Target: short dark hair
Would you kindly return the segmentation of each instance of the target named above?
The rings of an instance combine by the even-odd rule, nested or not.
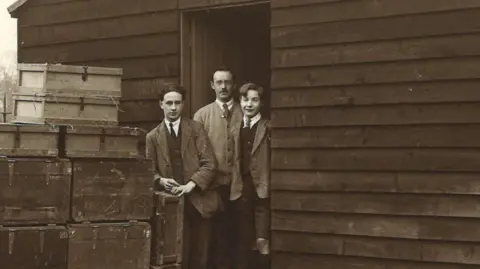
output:
[[[234,81],[235,80],[234,75],[231,69],[225,66],[221,66],[213,70],[212,77],[212,81],[214,81],[214,77],[213,79],[215,73],[218,72],[228,72],[230,73],[232,77],[232,81]]]
[[[178,84],[172,83],[168,84],[165,84],[162,88],[160,92],[159,97],[160,101],[163,101],[165,95],[170,92],[176,92],[182,95],[182,100],[185,100],[186,98],[186,89],[182,86]]]
[[[258,92],[258,94],[261,100],[263,100],[264,88],[259,85],[250,82],[243,85],[239,88],[239,95],[245,97],[247,96],[249,90],[252,90]]]

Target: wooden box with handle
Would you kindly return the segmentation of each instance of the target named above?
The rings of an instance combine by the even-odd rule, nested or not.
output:
[[[71,164],[68,160],[53,158],[0,158],[0,225],[27,225],[50,224],[65,224],[69,218],[71,195]]]
[[[184,197],[178,197],[175,195],[164,192],[155,192],[154,194],[155,214],[152,225],[153,234],[152,241],[152,264],[155,265],[178,264],[182,262],[184,218]]]
[[[0,268],[5,269],[67,269],[68,236],[67,229],[63,226],[51,226],[21,227],[0,227]]]
[[[26,123],[68,125],[118,125],[118,106],[121,95],[121,78],[124,70],[118,68],[90,67],[53,64],[19,64],[17,69],[19,74],[19,84],[12,94],[12,122],[21,123]]]
[[[60,131],[58,127],[46,125],[32,125],[10,124],[0,124],[0,156],[17,157],[55,157],[59,155],[59,140]]]
[[[96,268],[100,269],[149,269],[150,265],[149,260],[150,255],[151,233],[151,229],[149,223],[139,222],[126,222],[122,223],[90,223],[74,224],[68,225],[69,236],[68,257],[68,269],[92,269]]]

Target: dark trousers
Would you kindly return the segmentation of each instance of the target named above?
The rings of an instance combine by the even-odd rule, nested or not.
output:
[[[220,190],[225,210],[214,217],[213,222],[213,237],[212,260],[216,269],[248,269],[253,268],[254,264],[252,258],[258,256],[251,250],[255,243],[256,238],[260,237],[269,239],[269,220],[268,199],[259,199],[253,186],[252,179],[244,176],[244,186],[242,196],[238,199],[234,201],[229,201],[229,189],[224,188]]]
[[[269,240],[271,246],[270,235],[270,199],[263,199],[257,198],[254,206],[255,210],[255,223],[256,239],[261,238]],[[259,251],[255,250],[252,253],[252,264],[251,269],[270,269],[270,255],[262,255]]]
[[[186,198],[184,213],[185,217],[184,222],[183,254],[182,269],[207,269],[207,263],[211,237],[211,220],[203,218],[199,212],[194,207],[190,201]]]
[[[210,254],[209,259],[209,264],[211,268],[218,269],[231,269],[231,244],[229,228],[231,220],[231,204],[229,200],[229,188],[225,186],[218,187],[218,191],[222,200],[224,208],[223,211],[218,212],[213,216],[212,221],[212,242]]]
[[[270,269],[270,255],[263,255],[258,252],[259,251],[252,251],[252,264],[251,269]]]

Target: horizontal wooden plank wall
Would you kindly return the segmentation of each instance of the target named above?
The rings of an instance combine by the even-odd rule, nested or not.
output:
[[[272,147],[273,269],[319,268],[326,269],[441,269],[480,268],[480,118],[480,20],[480,0],[416,0],[272,0],[272,13]]]
[[[178,82],[180,74],[180,46],[178,0],[154,0],[132,1],[104,0],[29,0],[19,15],[19,62],[52,63],[114,67],[124,68],[124,78],[122,88],[122,99],[119,109],[119,120],[122,125],[136,126],[149,130],[159,123],[162,118],[161,110],[158,105],[158,93],[164,83]],[[190,113],[188,106],[186,113]]]

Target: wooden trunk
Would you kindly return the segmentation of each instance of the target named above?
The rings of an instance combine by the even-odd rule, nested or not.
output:
[[[56,157],[59,153],[58,149],[59,131],[58,127],[43,125],[26,125],[4,124],[0,124],[0,156],[19,157]]]
[[[89,223],[69,225],[68,269],[90,269],[94,268],[103,269],[149,269],[149,264],[151,237],[151,229],[149,223],[131,223],[113,223],[93,224]]]
[[[182,259],[183,237],[184,203],[184,199],[164,192],[155,192],[154,196],[155,210],[153,225],[152,264],[157,265],[163,265],[173,263],[181,263]]]
[[[76,126],[67,128],[65,146],[65,153],[67,157],[76,158],[143,158],[143,154],[140,151],[140,138],[146,135],[145,132],[138,128],[120,127],[102,127],[80,126]]]
[[[0,260],[1,268],[10,269],[67,269],[67,254],[68,234],[65,227],[55,226],[46,226],[44,227],[0,227]]]
[[[71,164],[68,160],[54,159],[10,159],[4,158],[0,160],[0,224],[7,225],[12,225],[66,223],[69,218],[71,175]]]
[[[14,91],[12,95],[13,122],[28,123],[71,125],[118,125],[118,106],[121,93],[121,85],[122,69],[114,68],[89,67],[60,65],[37,64],[18,64],[19,76],[19,86]]]
[[[19,79],[17,93],[29,93],[33,92],[39,94],[49,93],[58,96],[75,96],[79,97],[92,96],[104,96],[121,97],[121,82],[123,71],[121,68],[115,68],[95,67],[53,64],[17,64]]]
[[[89,125],[93,126],[102,125],[110,125],[114,126],[118,124],[118,110],[119,98],[109,97],[86,98],[80,97],[69,97],[49,95],[19,94],[13,93],[13,118],[12,122],[17,123],[42,124],[65,125]]]
[[[73,183],[72,214],[73,220],[78,222],[91,221],[112,221],[135,220],[146,220],[150,219],[153,213],[152,195],[153,183],[153,166],[151,160],[118,160],[108,159],[104,160],[90,159],[78,159],[73,161]]]

